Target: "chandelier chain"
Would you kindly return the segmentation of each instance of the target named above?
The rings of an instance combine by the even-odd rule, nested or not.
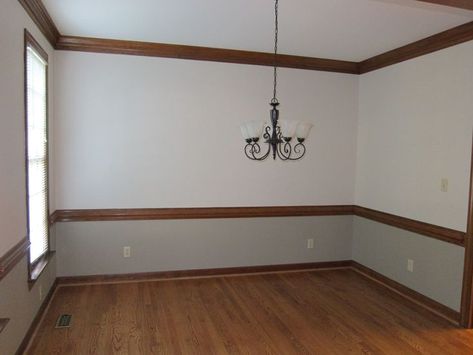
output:
[[[278,103],[277,97],[277,60],[278,38],[278,0],[275,0],[275,32],[274,53],[274,69],[273,76],[273,97],[271,101],[273,103]]]

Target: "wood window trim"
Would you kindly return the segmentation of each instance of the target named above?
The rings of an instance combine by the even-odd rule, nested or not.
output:
[[[29,241],[29,218],[28,177],[28,139],[27,126],[28,122],[27,73],[27,50],[28,46],[34,49],[47,64],[48,62],[48,54],[28,31],[25,27],[24,32],[24,113],[25,135],[25,177],[26,199],[26,209],[27,229],[28,233],[27,237]],[[30,290],[34,285],[34,284],[46,267],[53,254],[50,249],[50,226],[48,223],[48,247],[47,251],[40,256],[34,263],[31,263],[31,255],[28,251],[28,282]],[[46,130],[47,138],[49,138],[49,66],[46,64]],[[46,183],[47,189],[46,198],[47,214],[49,217],[49,142],[46,145]]]

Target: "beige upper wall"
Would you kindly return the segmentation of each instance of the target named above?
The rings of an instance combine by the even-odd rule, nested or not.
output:
[[[238,126],[247,120],[268,120],[272,90],[272,68],[257,66],[119,55],[57,51],[55,64],[56,160],[56,204],[59,209],[80,208],[163,207],[238,206],[352,204],[354,199],[358,76],[352,75],[280,68],[278,78],[278,92],[281,119],[307,120],[316,124],[307,142],[307,155],[299,162],[264,161],[256,162],[248,160],[243,153],[244,142]]]
[[[0,227],[1,231],[0,244],[0,256],[26,236],[26,192],[25,187],[24,112],[24,60],[23,56],[24,40],[24,27],[28,30],[47,52],[49,57],[50,69],[53,65],[54,55],[53,49],[40,32],[17,0],[5,0],[1,2],[0,21],[0,156]],[[52,93],[52,70],[49,71],[50,91]],[[52,121],[52,95],[50,95],[50,118]]]
[[[363,206],[459,230],[466,231],[473,115],[473,42],[472,41],[360,76],[358,142],[356,192],[356,203]],[[442,178],[449,178],[448,192],[440,192],[440,182]]]

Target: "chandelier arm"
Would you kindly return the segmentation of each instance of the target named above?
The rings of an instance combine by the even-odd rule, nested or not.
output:
[[[270,153],[271,149],[271,145],[269,144],[268,143],[268,148],[266,153],[259,159],[262,160],[263,160],[267,158]]]
[[[293,160],[293,161],[301,159],[305,154],[306,150],[305,145],[301,142],[295,145],[293,150],[296,155],[295,157],[290,157],[289,160]]]
[[[257,160],[254,158],[254,154],[251,153],[253,149],[253,144],[251,143],[247,143],[244,148],[245,155],[250,159],[253,160]]]
[[[281,160],[286,161],[284,160],[289,160],[292,153],[292,147],[290,143],[288,142],[282,143],[282,142],[278,144],[278,156]]]
[[[270,150],[270,146],[268,146],[268,149],[266,153],[262,156],[258,157],[258,155],[261,151],[261,147],[258,143],[254,142],[253,142],[246,144],[244,150],[246,156],[251,160],[260,161],[266,159],[266,158],[269,154]]]

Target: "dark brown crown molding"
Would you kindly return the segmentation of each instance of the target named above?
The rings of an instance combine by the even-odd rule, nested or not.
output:
[[[274,66],[274,54],[268,53],[217,48],[145,42],[68,36],[62,36],[58,30],[46,9],[40,0],[19,0],[30,16],[50,42],[55,49],[101,53],[122,54],[196,60],[268,66]],[[276,61],[277,66],[281,67],[354,74],[362,74],[443,49],[468,41],[473,40],[473,21],[415,42],[359,62],[355,62],[338,60],[279,54]],[[471,1],[453,0],[436,0],[428,1],[445,5],[469,8]]]
[[[359,206],[354,206],[354,214],[358,216],[396,227],[402,229],[451,243],[462,246],[464,245],[465,237],[465,233],[460,231],[455,230],[435,225],[415,220],[383,212]]]
[[[274,66],[274,54],[268,53],[238,50],[193,46],[157,43],[81,37],[67,36],[61,36],[56,44],[56,48],[60,50],[66,50],[90,52],[120,54],[185,59],[257,65],[268,66]],[[358,64],[354,62],[308,57],[290,55],[278,54],[276,61],[278,67],[292,68],[345,73],[358,74]]]
[[[470,22],[456,27],[426,38],[370,58],[359,63],[359,73],[362,74],[408,60],[462,43],[473,40],[473,22]]]
[[[31,18],[53,47],[54,48],[60,36],[60,34],[55,24],[43,4],[41,0],[18,0],[24,8]]]
[[[0,280],[6,276],[14,267],[26,254],[29,248],[30,242],[26,237],[19,242],[15,245],[0,258]]]
[[[471,0],[417,0],[417,1],[430,3],[447,6],[465,9],[472,10],[473,10],[473,1]]]
[[[197,219],[220,218],[240,218],[263,217],[304,216],[352,215],[353,209],[351,205],[332,205],[330,206],[282,206],[260,207],[218,207],[196,208],[149,208],[127,209],[93,209],[71,210],[56,210],[54,220],[58,222],[108,221],[125,220],[151,220],[174,219]]]

